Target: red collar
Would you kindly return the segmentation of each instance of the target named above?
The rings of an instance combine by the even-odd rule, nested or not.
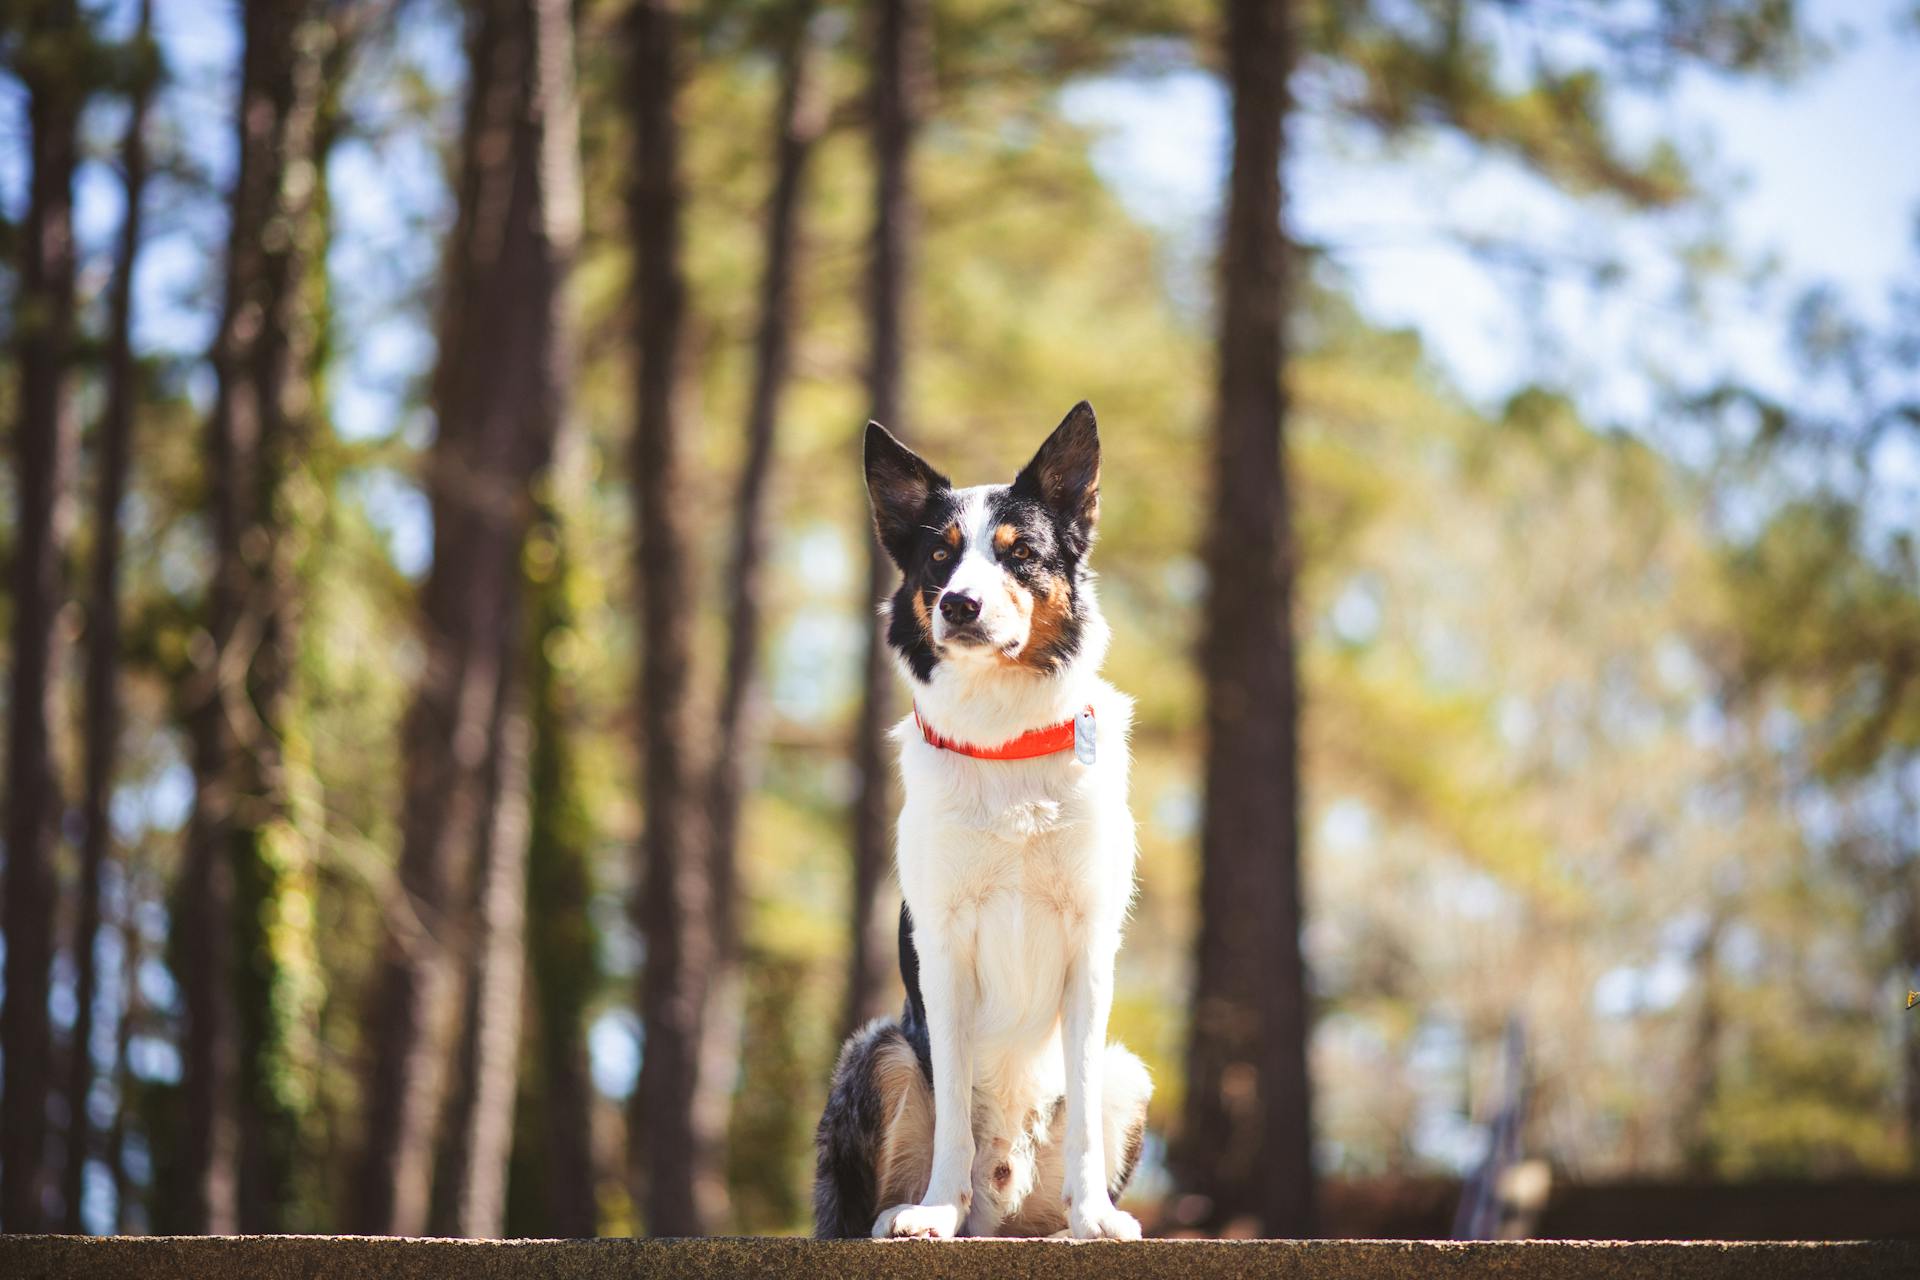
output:
[[[993,747],[980,747],[943,737],[922,719],[916,705],[913,714],[926,742],[935,747],[978,759],[997,760],[1023,760],[1071,751],[1075,748],[1076,722],[1075,718],[1028,731],[1010,740]],[[1089,703],[1083,714],[1091,717],[1094,710]]]

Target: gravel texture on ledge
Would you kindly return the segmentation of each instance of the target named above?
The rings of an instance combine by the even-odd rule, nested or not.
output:
[[[633,1280],[637,1277],[688,1280],[728,1277],[840,1280],[880,1277],[927,1280],[1240,1280],[1277,1276],[1297,1280],[1395,1280],[1400,1277],[1499,1277],[1517,1280],[1611,1280],[1616,1277],[1669,1277],[1675,1280],[1784,1280],[1801,1277],[1920,1278],[1920,1244],[1908,1242],[1768,1243],[1693,1242],[1150,1241],[1137,1243],[1004,1240],[833,1242],[771,1237],[672,1240],[482,1241],[331,1236],[229,1237],[124,1237],[0,1236],[0,1278],[7,1280],[410,1280]]]

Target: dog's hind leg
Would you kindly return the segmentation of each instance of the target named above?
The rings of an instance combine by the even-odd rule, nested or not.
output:
[[[903,1040],[875,1056],[874,1073],[877,1089],[883,1101],[884,1115],[876,1157],[876,1206],[916,1203],[925,1195],[932,1171],[935,1098],[912,1048]],[[878,1234],[877,1222],[868,1224]]]
[[[1149,1073],[1138,1057],[1118,1044],[1108,1044],[1102,1059],[1103,1100],[1101,1133],[1108,1172],[1110,1197],[1117,1201],[1134,1173],[1143,1144],[1152,1084]],[[1066,1230],[1068,1223],[1062,1196],[1064,1173],[1065,1106],[1063,1098],[1053,1112],[1045,1140],[1038,1145],[1032,1189],[1016,1212],[999,1225],[998,1234],[1009,1236],[1049,1236]]]
[[[892,1019],[878,1019],[851,1036],[840,1054],[825,1110],[816,1133],[816,1169],[814,1185],[814,1225],[816,1238],[865,1238],[873,1230],[878,1207],[918,1199],[924,1192],[931,1171],[932,1092],[909,1039]]]

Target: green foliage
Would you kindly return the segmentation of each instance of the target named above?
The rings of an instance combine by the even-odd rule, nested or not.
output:
[[[1829,499],[1790,504],[1775,514],[1752,542],[1729,552],[1729,620],[1744,681],[1751,687],[1771,679],[1783,680],[1790,702],[1818,736],[1818,766],[1823,773],[1837,778],[1860,777],[1891,751],[1920,748],[1920,571],[1910,539],[1896,539],[1881,558],[1869,555],[1861,545],[1861,511],[1841,500]]]
[[[1726,1079],[1707,1115],[1705,1128],[1715,1152],[1714,1171],[1733,1178],[1762,1174],[1818,1177],[1867,1171],[1894,1175],[1907,1167],[1907,1154],[1893,1127],[1886,1123],[1884,1101],[1895,1086],[1884,1060],[1849,1048],[1875,1034],[1873,1017],[1867,1010],[1837,1011],[1811,1017],[1785,1016],[1779,1011],[1756,1015],[1727,1058]]]

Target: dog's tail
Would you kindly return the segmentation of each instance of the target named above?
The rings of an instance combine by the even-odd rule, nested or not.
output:
[[[834,1071],[827,1103],[816,1132],[816,1166],[813,1192],[815,1239],[868,1238],[879,1209],[876,1203],[876,1173],[884,1104],[875,1083],[874,1057],[892,1042],[904,1039],[896,1018],[877,1018],[855,1032],[843,1046]]]

